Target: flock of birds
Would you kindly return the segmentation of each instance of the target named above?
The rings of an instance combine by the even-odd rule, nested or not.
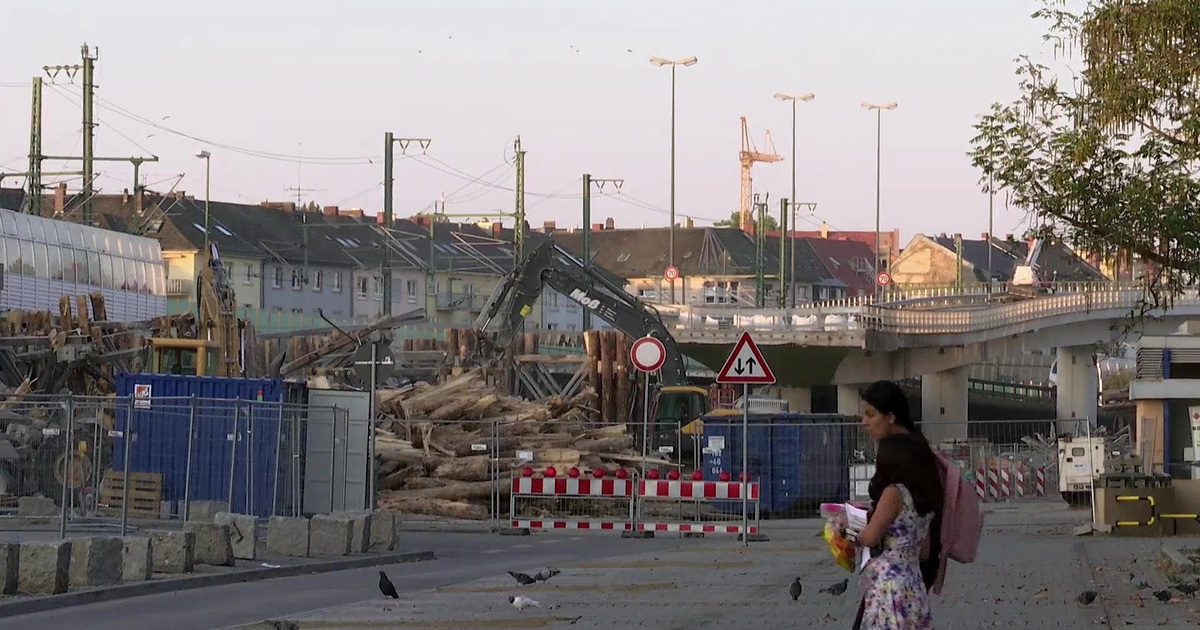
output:
[[[547,567],[531,575],[525,572],[507,571],[509,575],[522,587],[547,582],[554,577],[561,574],[561,570],[553,567]],[[522,612],[529,608],[542,608],[542,604],[531,597],[516,595],[507,598],[510,605]],[[379,571],[379,589],[385,597],[396,599],[400,598],[397,590],[384,571]],[[569,624],[574,625],[581,617],[576,617],[571,619],[565,619]]]

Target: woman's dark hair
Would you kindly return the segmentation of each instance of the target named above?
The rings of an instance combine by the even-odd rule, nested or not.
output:
[[[883,380],[872,383],[860,393],[860,398],[883,414],[893,414],[896,424],[911,432],[919,434],[921,431],[912,418],[907,397],[899,385],[892,381]]]
[[[921,434],[906,432],[888,436],[880,441],[877,449],[874,475],[869,483],[869,494],[874,501],[878,501],[886,487],[895,484],[903,484],[911,493],[917,512],[922,515],[941,511],[943,500],[943,491],[936,457],[927,440]]]

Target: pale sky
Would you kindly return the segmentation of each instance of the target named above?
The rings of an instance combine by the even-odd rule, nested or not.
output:
[[[816,100],[798,105],[797,198],[820,205],[800,228],[826,221],[836,230],[874,228],[876,115],[860,108],[861,101],[900,103],[883,118],[882,227],[900,227],[905,243],[915,233],[959,232],[974,239],[987,228],[987,200],[965,155],[976,114],[1015,95],[1014,57],[1044,51],[1032,0],[848,0],[836,2],[572,1],[237,0],[0,0],[0,171],[24,171],[29,143],[29,82],[45,65],[78,64],[81,43],[100,48],[97,74],[98,156],[159,155],[161,163],[143,165],[144,181],[154,190],[178,189],[203,197],[204,166],[194,153],[211,150],[213,198],[250,203],[296,198],[291,188],[311,189],[302,199],[374,211],[382,207],[383,132],[433,139],[426,158],[397,161],[396,215],[409,216],[445,193],[447,212],[471,214],[513,210],[512,140],[519,134],[527,153],[527,205],[531,226],[553,219],[562,227],[580,225],[580,174],[625,179],[621,197],[594,197],[593,222],[612,216],[619,227],[666,225],[669,202],[670,69],[651,66],[648,57],[699,57],[698,65],[678,69],[677,214],[705,223],[727,217],[739,202],[740,116],[745,115],[759,151],[769,129],[779,154],[791,156],[790,105],[773,100],[774,92],[816,93]],[[45,92],[44,154],[80,154],[79,88],[61,75]],[[786,161],[754,166],[755,190],[776,200],[789,194],[791,165]],[[99,164],[97,186],[110,193],[132,186],[130,164]],[[997,199],[996,233],[1019,232],[1024,214]],[[79,164],[46,163],[44,171],[75,170]]]

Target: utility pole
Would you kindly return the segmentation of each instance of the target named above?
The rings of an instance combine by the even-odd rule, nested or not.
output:
[[[591,222],[591,196],[593,183],[602,193],[605,185],[610,183],[614,185],[618,193],[623,185],[624,179],[605,179],[593,178],[589,173],[584,173],[582,177],[583,186],[582,197],[582,211],[583,233],[582,241],[583,253],[583,263],[586,269],[590,269],[592,265],[591,261],[592,257],[590,244]],[[591,330],[591,314],[588,308],[582,308],[581,331]]]
[[[758,194],[754,194],[754,199],[755,221],[756,219],[755,232],[756,253],[755,260],[756,290],[755,301],[756,308],[765,308],[765,266],[764,262],[766,249],[764,228],[767,214],[766,209],[768,204],[765,200],[760,203]]]
[[[394,167],[393,144],[399,143],[403,154],[411,143],[416,142],[424,153],[431,143],[431,139],[425,138],[395,138],[393,132],[385,132],[384,170],[384,229],[390,234],[394,227],[393,191],[394,185]],[[384,247],[382,259],[383,295],[383,315],[389,318],[392,314],[392,255],[390,247]],[[425,317],[430,317],[431,313],[427,312]]]
[[[518,266],[524,257],[526,223],[525,204],[525,158],[526,152],[522,149],[521,140],[518,135],[514,142],[516,179],[515,188],[515,206],[514,211],[515,217],[514,236],[514,269]]]
[[[98,47],[93,54],[86,43],[81,48],[83,71],[83,183],[83,211],[82,224],[87,225],[93,225],[94,167],[94,137],[95,133],[94,106],[94,64],[98,57]]]
[[[790,283],[791,289],[790,307],[794,309],[797,305],[794,271],[796,256],[795,250],[796,246],[796,238],[791,238],[790,243],[791,275],[793,276]],[[790,200],[788,205],[791,210],[791,224],[793,229],[798,225],[797,214],[797,210],[800,206],[804,206],[809,209],[810,213],[815,211],[817,203],[798,203]]]
[[[42,93],[43,81],[41,77],[34,77],[32,84],[31,118],[29,161],[27,183],[28,190],[23,211],[29,214],[40,215],[42,208],[42,176],[41,172],[42,160]]]
[[[777,304],[779,308],[786,308],[787,295],[790,284],[784,284],[789,280],[787,271],[790,267],[788,265],[787,244],[790,239],[787,237],[788,233],[788,226],[787,215],[790,204],[788,198],[782,198],[780,205],[780,220],[779,263],[779,293],[777,297]]]

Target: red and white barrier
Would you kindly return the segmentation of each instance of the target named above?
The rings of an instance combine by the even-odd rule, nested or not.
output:
[[[725,525],[690,523],[639,523],[636,528],[640,531],[647,531],[677,533],[711,533],[740,534],[742,530],[742,525]],[[749,533],[754,534],[758,533],[758,526],[752,523],[749,527]]]
[[[512,491],[514,495],[551,497],[556,496],[578,496],[620,498],[631,497],[633,481],[629,479],[608,479],[525,477],[517,477],[512,480]]]
[[[621,523],[609,521],[548,520],[514,519],[511,524],[514,529],[533,529],[546,530],[557,529],[580,530],[599,530],[632,531],[632,524],[627,522]]]
[[[1036,469],[1035,480],[1035,495],[1040,497],[1045,496],[1046,492],[1045,487],[1045,467],[1040,467]]]
[[[708,500],[741,500],[742,485],[748,486],[749,501],[757,501],[759,497],[759,484],[754,482],[745,484],[741,482],[705,481],[671,481],[643,480],[638,482],[638,493],[640,498],[683,499]]]
[[[986,488],[986,469],[977,469],[975,472],[975,482],[977,497],[982,500],[985,500],[987,495]]]
[[[999,472],[1000,480],[999,484],[1000,496],[1001,499],[1007,501],[1011,494],[1011,488],[1012,480],[1009,468],[1001,468]]]
[[[1029,467],[1023,462],[1014,467],[976,469],[975,486],[977,495],[981,501],[992,502],[1046,496],[1046,466]]]

